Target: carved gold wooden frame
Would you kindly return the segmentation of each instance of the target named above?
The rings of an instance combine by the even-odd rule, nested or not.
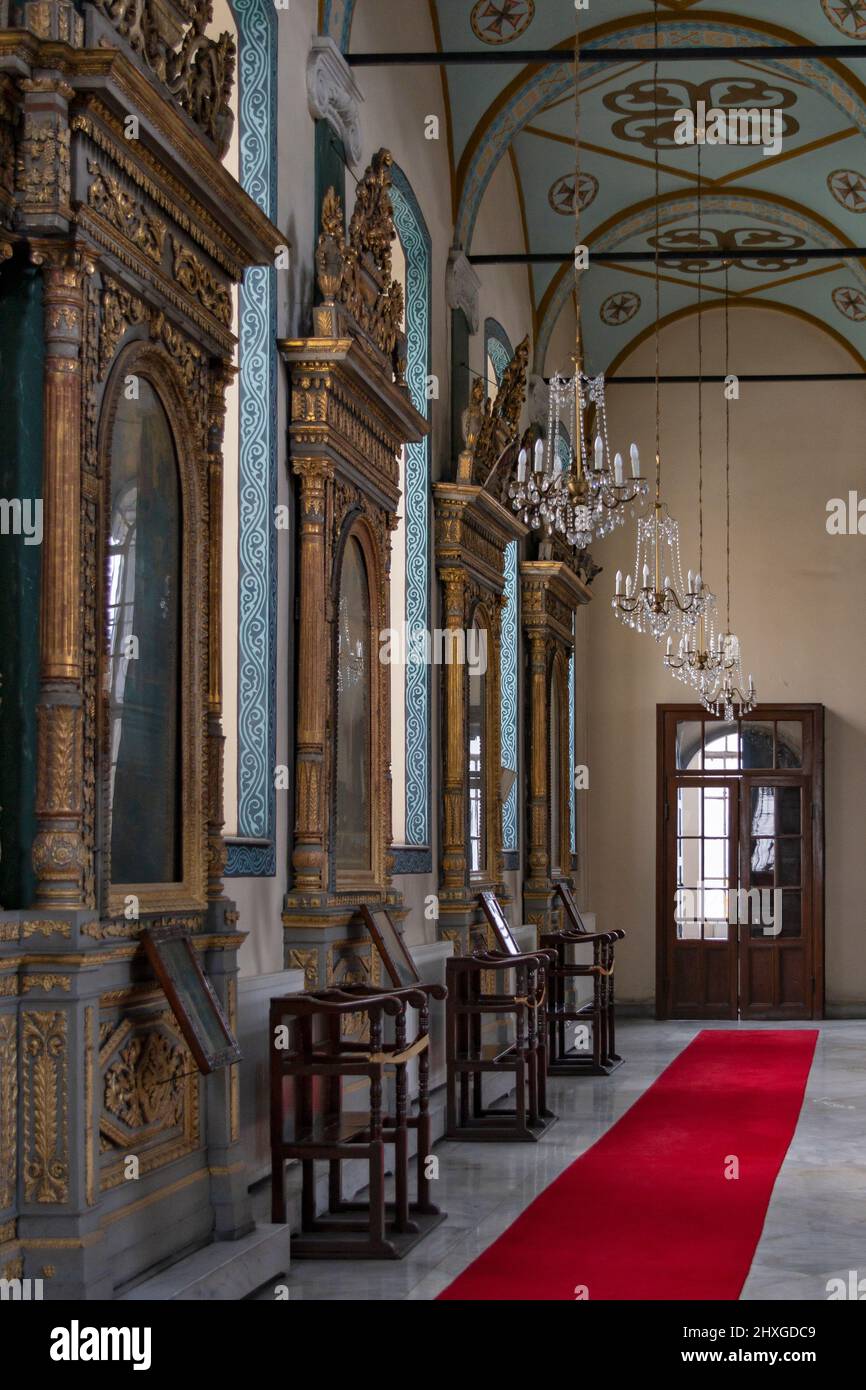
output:
[[[204,775],[207,722],[207,624],[201,618],[208,610],[207,544],[207,493],[202,471],[206,456],[188,402],[188,395],[169,355],[154,341],[136,341],[123,348],[115,360],[106,385],[98,429],[98,454],[102,482],[99,533],[101,583],[98,610],[105,617],[106,589],[105,556],[110,498],[111,448],[116,412],[125,377],[131,374],[148,380],[166,412],[175,448],[181,495],[182,555],[181,594],[181,858],[183,873],[182,881],[162,884],[114,884],[110,876],[110,819],[108,807],[108,771],[105,741],[107,723],[106,669],[108,656],[103,641],[100,652],[99,711],[102,801],[101,836],[105,869],[102,886],[103,903],[110,916],[122,916],[126,897],[135,895],[141,912],[205,908],[206,904],[207,785]]]
[[[339,713],[336,683],[332,682],[332,736],[328,771],[328,784],[330,789],[329,842],[328,848],[330,886],[333,893],[384,893],[389,886],[385,857],[390,840],[391,806],[390,754],[385,742],[389,729],[390,682],[387,668],[379,659],[380,633],[387,626],[386,607],[388,588],[385,576],[385,562],[373,530],[364,514],[351,508],[344,519],[334,552],[332,579],[332,610],[334,614],[332,641],[332,672],[337,670],[339,594],[346,551],[353,539],[359,543],[367,581],[369,601],[370,681],[369,690],[370,712],[370,869],[341,871],[336,860],[336,828],[337,760],[339,729]]]

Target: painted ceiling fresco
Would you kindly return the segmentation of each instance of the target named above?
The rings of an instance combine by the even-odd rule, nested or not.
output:
[[[866,0],[669,0],[658,5],[660,46],[720,45],[739,51],[730,61],[659,62],[659,102],[654,99],[652,63],[581,64],[581,238],[595,250],[651,250],[654,243],[654,158],[660,149],[661,244],[684,252],[681,260],[663,266],[661,316],[687,314],[696,305],[699,268],[706,302],[723,294],[724,269],[697,256],[698,146],[675,144],[673,112],[703,100],[708,108],[759,107],[781,114],[782,149],[766,158],[760,145],[706,145],[701,148],[701,244],[731,250],[730,291],[737,302],[767,302],[819,322],[866,359],[866,266],[843,254],[826,261],[803,261],[796,253],[804,246],[860,246],[866,238],[866,61],[750,60],[741,51],[756,44],[844,44],[861,53],[866,42]],[[453,152],[456,241],[471,253],[493,253],[509,248],[479,242],[475,235],[477,214],[494,168],[505,158],[515,171],[528,251],[567,253],[574,243],[574,0],[406,0],[430,7],[440,50],[513,51],[514,62],[444,68]],[[582,280],[583,327],[589,367],[608,370],[656,319],[653,266],[595,263]],[[645,48],[653,43],[652,0],[590,0],[581,17],[582,47]],[[560,313],[573,317],[573,270],[569,265],[534,265],[529,271],[536,319],[537,371]],[[562,66],[532,66],[521,62],[521,49],[563,47]],[[736,259],[741,247],[767,249],[761,261]],[[337,2],[344,31],[353,6]]]

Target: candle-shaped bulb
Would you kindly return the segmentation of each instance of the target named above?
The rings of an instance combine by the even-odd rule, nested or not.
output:
[[[540,438],[535,443],[534,460],[534,471],[537,473],[542,472],[544,460],[544,443]]]
[[[693,591],[693,575],[691,569],[689,569],[687,579],[687,591],[690,595]]]
[[[636,444],[632,443],[630,447],[630,455],[632,474],[635,478],[640,477],[640,461],[638,448]]]
[[[672,655],[673,647],[673,638],[669,635],[667,639],[667,654],[669,657]]]
[[[702,576],[699,571],[695,578],[695,592],[700,594],[703,586]]]
[[[614,461],[614,465],[615,485],[619,487],[623,485],[623,461],[621,453],[616,453]]]
[[[646,564],[644,564],[643,569],[643,589],[645,590],[649,588],[649,566]]]
[[[623,580],[622,571],[618,570],[616,574],[616,592],[617,596],[621,595],[623,591],[622,584],[623,586]]]
[[[627,599],[630,599],[632,595],[632,577],[630,573],[626,575],[626,586],[625,591]]]
[[[525,448],[521,448],[518,458],[518,464],[517,477],[519,483],[524,483],[526,478],[526,473],[527,453]]]
[[[595,439],[594,450],[594,467],[595,471],[601,471],[603,467],[604,446],[602,437],[598,434]]]
[[[664,585],[664,592],[671,590],[671,584],[669,576],[665,574]]]

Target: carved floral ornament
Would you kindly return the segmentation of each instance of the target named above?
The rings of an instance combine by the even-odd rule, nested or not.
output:
[[[520,420],[525,401],[529,348],[528,334],[518,346],[502,377],[496,397],[492,402],[486,395],[485,381],[479,377],[473,383],[469,406],[464,413],[462,422],[465,444],[459,460],[459,479],[484,485],[507,448],[517,442]]]
[[[351,320],[382,354],[390,358],[399,349],[400,329],[404,307],[402,286],[391,276],[391,246],[395,235],[393,209],[390,196],[392,156],[387,150],[379,150],[359,182],[355,206],[347,234],[343,231],[343,210],[341,200],[333,188],[329,189],[323,201],[321,227],[316,253],[316,265],[319,288],[327,309],[336,304],[342,308]]]
[[[170,92],[181,107],[215,144],[222,158],[230,143],[234,119],[229,103],[235,75],[236,49],[234,38],[226,31],[215,40],[205,33],[213,18],[212,0],[93,0],[95,6]]]

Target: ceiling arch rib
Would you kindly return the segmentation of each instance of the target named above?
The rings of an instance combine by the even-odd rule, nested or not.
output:
[[[830,221],[788,199],[758,191],[716,193],[710,188],[701,198],[702,246],[729,249],[733,267],[728,276],[733,298],[775,304],[782,293],[807,316],[830,327],[839,313],[831,294],[847,282],[866,297],[866,266],[857,258],[811,264],[800,261],[796,251],[803,246],[853,246],[851,239]],[[654,322],[653,267],[606,266],[596,263],[582,285],[584,341],[591,370],[606,370],[620,351],[619,336],[626,324],[635,320],[640,331]],[[694,299],[696,293],[698,256],[696,190],[692,188],[661,196],[658,218],[664,249],[683,248],[683,266],[667,262],[662,267],[662,301]],[[655,231],[655,204],[649,199],[619,213],[586,239],[593,252],[651,249]],[[557,270],[540,301],[534,370],[543,375],[555,325],[573,296],[573,274],[570,261]],[[709,302],[724,290],[724,269],[719,261],[703,263],[702,283],[704,296]],[[603,316],[604,307],[615,294],[633,295],[638,302],[634,312],[617,319]],[[766,249],[766,262],[738,260],[736,252],[745,245]],[[866,354],[866,323],[859,348]]]
[[[749,310],[759,310],[787,315],[807,324],[832,338],[834,342],[845,350],[857,368],[866,373],[866,356],[855,347],[844,334],[827,323],[805,311],[783,303],[775,303],[760,299],[739,299],[732,302],[729,311],[733,314]],[[654,333],[654,323],[645,326],[624,346],[609,365],[606,375],[609,382],[615,380],[620,369],[632,354]],[[697,315],[699,306],[695,303],[662,316],[658,323],[661,331],[675,323]],[[723,300],[718,300],[702,306],[702,314],[707,315],[723,312]]]
[[[563,62],[561,68],[527,66],[496,97],[474,129],[460,157],[457,174],[459,200],[454,240],[468,251],[471,247],[478,210],[493,170],[515,137],[553,102],[573,95],[573,34],[562,40]],[[778,42],[780,46],[808,43],[801,34],[761,20],[714,12],[689,15],[659,18],[659,46],[725,46],[735,50],[759,43]],[[804,85],[825,98],[836,111],[866,136],[866,88],[840,61],[781,60],[761,63],[763,68]],[[587,31],[582,42],[585,54],[594,46],[607,48],[651,46],[654,39],[653,22],[644,15],[614,21]],[[610,71],[609,66],[588,62],[582,65],[584,86]],[[691,72],[704,81],[708,63],[699,62]],[[676,78],[682,81],[684,64],[678,62]],[[652,75],[649,62],[643,70],[644,77]]]

